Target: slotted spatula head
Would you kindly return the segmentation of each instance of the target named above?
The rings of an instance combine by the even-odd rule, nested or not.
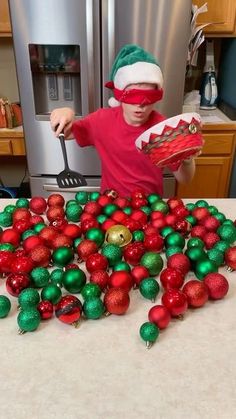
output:
[[[60,188],[74,188],[87,185],[87,183],[83,175],[77,172],[73,171],[69,168],[66,149],[65,142],[64,134],[61,133],[59,136],[61,146],[65,165],[65,169],[57,175],[57,183]]]

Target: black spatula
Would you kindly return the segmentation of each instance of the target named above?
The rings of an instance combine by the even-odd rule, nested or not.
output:
[[[61,133],[60,135],[59,133],[59,138],[62,150],[65,165],[65,169],[56,176],[57,183],[60,188],[74,188],[87,185],[87,183],[83,175],[77,172],[70,170],[68,163],[66,148],[65,143],[65,138],[63,133]]]

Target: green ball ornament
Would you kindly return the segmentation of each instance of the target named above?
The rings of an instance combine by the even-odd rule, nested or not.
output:
[[[115,263],[113,267],[113,272],[118,271],[122,271],[131,272],[131,268],[129,264],[127,262],[123,261],[118,261],[120,262]]]
[[[30,274],[30,277],[33,285],[37,288],[42,288],[48,285],[49,281],[50,275],[49,271],[44,267],[35,267],[37,268],[33,268]]]
[[[13,214],[14,210],[15,212],[16,206],[14,205],[10,204],[8,205],[4,208],[4,212],[6,212],[10,214]]]
[[[27,288],[23,290],[22,290],[18,298],[18,303],[21,309],[25,310],[31,308],[36,308],[36,307],[40,301],[40,296],[37,290],[33,288]]]
[[[133,241],[143,241],[145,237],[145,236],[144,232],[140,230],[137,230],[132,233],[133,237]]]
[[[41,294],[41,299],[44,300],[48,300],[54,305],[58,303],[62,295],[61,288],[54,284],[50,284],[48,285],[42,289]]]
[[[42,229],[45,228],[46,224],[44,223],[37,223],[33,228],[36,234],[39,234]]]
[[[195,273],[197,277],[199,280],[203,280],[205,276],[209,273],[218,272],[218,269],[214,262],[208,259],[204,260],[201,260],[196,263],[195,269]]]
[[[224,214],[220,212],[219,212],[213,216],[218,220],[219,220],[219,221],[222,225],[223,222],[226,218]]]
[[[4,211],[2,212],[0,212],[0,226],[5,227],[10,227],[12,224],[12,214]]]
[[[221,240],[219,241],[212,247],[224,253],[226,252],[226,251],[230,246],[230,244],[226,241]]]
[[[99,298],[101,295],[101,289],[98,284],[92,283],[89,283],[85,284],[81,291],[81,294],[84,300],[88,300],[92,298]]]
[[[193,226],[197,224],[197,220],[196,217],[192,216],[193,215],[189,215],[185,217],[185,220],[191,224],[191,226]]]
[[[105,205],[103,209],[103,213],[109,217],[117,210],[120,208],[115,204],[111,204],[113,203]]]
[[[71,205],[78,205],[78,204],[77,200],[73,199],[74,200],[68,200],[66,203],[66,209]]]
[[[62,269],[58,268],[56,269],[54,269],[50,274],[50,282],[60,287],[62,287],[63,284],[62,283],[64,271]]]
[[[19,198],[16,202],[16,207],[19,208],[29,208],[29,200],[26,198]]]
[[[227,225],[221,225],[217,230],[217,234],[220,236],[221,240],[226,241],[230,244],[233,244],[236,240],[236,227],[233,225],[225,224]]]
[[[150,207],[146,206],[142,206],[141,208],[140,206],[140,210],[142,210],[148,217],[150,215],[152,211]]]
[[[65,211],[67,220],[73,222],[78,222],[83,211],[82,206],[77,203],[72,205],[71,205],[65,209],[67,210]]]
[[[55,265],[59,267],[63,267],[70,263],[73,259],[74,254],[72,249],[70,247],[62,246],[63,247],[59,247],[53,251],[52,255],[52,259]]]
[[[167,235],[174,232],[174,229],[170,226],[165,226],[167,227],[163,227],[160,232],[160,233],[163,238],[167,237]]]
[[[159,335],[159,329],[154,323],[150,322],[146,322],[141,325],[139,332],[141,338],[146,344],[148,350],[157,339]]]
[[[79,237],[75,239],[73,243],[73,246],[75,250],[79,244],[83,241],[83,237]]]
[[[132,208],[130,207],[125,207],[123,210],[123,212],[127,215],[131,215],[132,213]]]
[[[203,241],[202,239],[201,241],[201,239],[197,237],[192,237],[194,238],[190,238],[187,243],[187,249],[189,249],[193,247],[199,247],[203,249],[205,245]]]
[[[11,303],[9,299],[9,298],[4,295],[0,295],[0,318],[5,318],[9,314],[11,307]]]
[[[147,200],[150,205],[154,204],[156,202],[161,200],[161,196],[157,194],[153,193],[152,193],[147,196]]]
[[[96,191],[94,191],[90,193],[89,198],[90,201],[97,201],[100,196],[100,193]]]
[[[89,198],[89,193],[86,191],[81,191],[77,192],[75,196],[75,200],[81,205],[83,205],[87,203]]]
[[[176,246],[181,248],[182,249],[184,248],[185,244],[185,240],[183,236],[180,233],[176,232],[172,232],[166,236],[164,242],[165,240],[165,246],[166,248],[172,246]]]
[[[189,258],[191,265],[192,268],[194,268],[196,263],[199,261],[205,260],[207,259],[207,255],[205,252],[203,247],[194,246],[196,247],[192,247],[188,248],[185,252],[185,255]]]
[[[142,257],[141,256],[140,265],[144,266],[148,269],[149,273],[151,276],[155,276],[159,274],[163,267],[163,262],[162,258],[159,253],[153,252],[146,252]]]
[[[174,254],[179,253],[183,253],[183,250],[178,246],[171,246],[167,248],[165,252],[166,256],[167,259]]]
[[[1,244],[0,245],[0,251],[7,251],[14,252],[15,248],[11,243],[3,243]]]
[[[107,220],[108,218],[108,216],[104,214],[99,214],[96,218],[99,224],[101,224]]]
[[[156,279],[152,278],[144,278],[140,283],[139,288],[140,292],[143,297],[152,301],[153,303],[155,300],[157,295],[158,295],[160,288],[160,287]]]
[[[207,201],[203,200],[199,200],[195,202],[196,207],[203,207],[207,208],[209,205]]]
[[[62,282],[63,285],[66,290],[71,293],[75,293],[75,294],[80,292],[84,286],[86,282],[86,276],[84,272],[79,268],[75,269],[68,269],[68,270],[64,272]]]
[[[105,310],[104,305],[101,299],[96,297],[89,299],[84,301],[83,307],[83,311],[86,318],[89,319],[99,319],[103,314]]]
[[[235,226],[234,225],[234,224],[233,220],[229,219],[225,219],[222,224],[222,226],[227,225]]]
[[[90,228],[90,229],[86,231],[85,235],[86,239],[89,239],[95,242],[98,246],[99,247],[103,244],[105,237],[105,233],[101,230],[99,228],[93,227],[95,228]]]
[[[159,201],[155,201],[151,206],[151,210],[154,211],[159,211],[165,214],[167,214],[169,212],[169,208],[167,203],[162,200],[157,200]]]
[[[215,263],[216,266],[219,267],[223,265],[224,263],[224,253],[223,253],[219,250],[213,247],[207,251],[208,259]]]
[[[186,207],[191,213],[195,208],[197,206],[193,203],[188,203],[187,202]]]
[[[122,252],[121,248],[117,245],[116,244],[108,243],[102,247],[101,254],[107,258],[109,266],[111,267],[115,265],[117,263],[121,261],[122,257]]]
[[[218,213],[218,209],[214,206],[213,205],[209,205],[208,208],[209,213],[214,216],[215,215]]]
[[[39,311],[35,308],[32,307],[27,309],[20,311],[17,318],[17,322],[19,327],[19,333],[22,334],[26,332],[30,332],[35,331],[38,327],[40,323],[41,319]]]
[[[21,237],[23,241],[29,237],[35,235],[35,231],[33,229],[29,229],[25,231],[24,231],[21,236]]]

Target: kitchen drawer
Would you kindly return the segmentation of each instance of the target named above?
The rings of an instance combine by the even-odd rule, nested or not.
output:
[[[0,155],[12,155],[13,153],[11,140],[9,139],[1,139],[0,142]]]
[[[205,142],[202,152],[202,155],[231,155],[232,152],[234,147],[234,133],[217,133],[211,132],[213,133],[203,133],[203,135]]]

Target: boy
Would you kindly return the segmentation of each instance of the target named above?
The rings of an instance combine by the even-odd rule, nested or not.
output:
[[[135,189],[142,188],[147,193],[154,193],[163,194],[163,181],[162,170],[151,163],[148,156],[138,151],[135,145],[135,140],[147,129],[166,118],[154,109],[155,103],[162,98],[163,77],[160,68],[154,57],[139,46],[130,44],[125,46],[121,49],[114,62],[111,73],[111,81],[105,85],[112,89],[115,97],[109,99],[110,108],[100,109],[80,120],[75,120],[75,115],[73,110],[69,108],[62,108],[56,109],[50,114],[51,126],[57,137],[64,129],[65,139],[75,138],[80,147],[89,146],[94,146],[100,156],[102,169],[101,193],[110,188],[116,190],[120,196],[129,196]],[[186,182],[192,179],[195,169],[195,164],[193,158],[183,162],[174,175],[179,182]]]

